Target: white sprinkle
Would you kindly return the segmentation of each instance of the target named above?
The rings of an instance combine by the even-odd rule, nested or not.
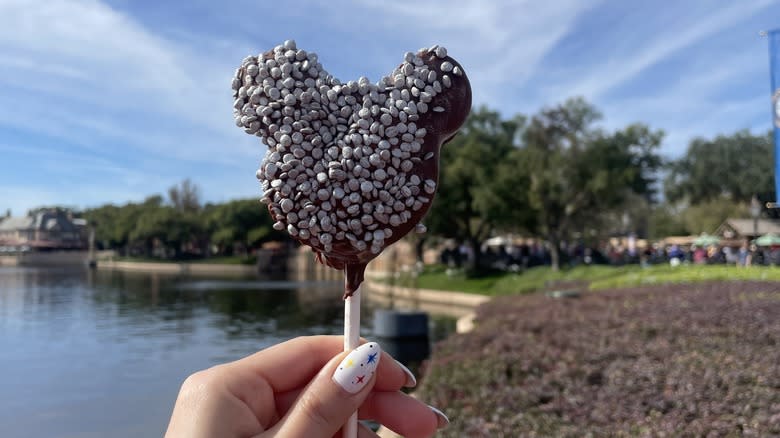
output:
[[[433,106],[433,111],[438,113],[446,111],[445,110],[443,107],[439,106],[435,106],[434,108]]]

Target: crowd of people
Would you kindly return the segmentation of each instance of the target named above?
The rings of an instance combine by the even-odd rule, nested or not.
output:
[[[561,266],[596,265],[607,265],[620,266],[630,264],[652,265],[667,264],[674,266],[682,264],[728,264],[740,266],[763,265],[780,265],[780,247],[757,246],[746,241],[738,246],[714,244],[706,245],[690,244],[686,245],[658,242],[639,246],[630,242],[626,244],[605,243],[597,246],[589,246],[582,243],[562,243],[559,252],[559,262]],[[546,242],[534,240],[518,244],[486,245],[482,247],[479,261],[481,265],[496,269],[515,271],[538,266],[550,265],[552,261],[550,247]],[[452,267],[462,266],[471,262],[475,256],[473,250],[467,245],[446,247],[440,254],[440,262]]]

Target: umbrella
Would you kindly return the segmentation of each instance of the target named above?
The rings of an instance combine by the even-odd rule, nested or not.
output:
[[[771,233],[762,236],[756,239],[754,243],[759,246],[769,246],[780,245],[780,236]]]
[[[720,242],[720,238],[713,235],[703,234],[694,239],[692,243],[698,246],[707,246],[716,245]]]
[[[508,245],[512,243],[511,240],[505,237],[501,236],[498,236],[487,239],[484,243],[485,245],[490,246],[503,246]]]

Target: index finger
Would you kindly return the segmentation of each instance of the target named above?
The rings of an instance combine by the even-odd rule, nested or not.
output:
[[[343,336],[307,336],[296,338],[274,346],[234,362],[228,365],[244,372],[249,371],[263,378],[277,394],[301,388],[308,384],[326,363],[335,356],[343,352]],[[383,352],[383,357],[377,369],[376,389],[386,391],[394,391],[399,389],[409,382],[406,370],[387,353]],[[361,338],[361,344],[368,342]]]

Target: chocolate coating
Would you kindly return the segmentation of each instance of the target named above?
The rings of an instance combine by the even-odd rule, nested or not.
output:
[[[468,116],[471,107],[472,99],[470,83],[461,65],[449,56],[442,58],[436,56],[434,51],[424,50],[417,54],[430,71],[434,71],[439,79],[448,74],[451,82],[451,87],[444,86],[427,104],[430,110],[419,115],[416,125],[418,130],[423,128],[427,131],[422,138],[421,149],[416,155],[420,157],[433,155],[428,159],[418,160],[410,171],[404,172],[408,178],[415,174],[421,181],[434,180],[438,188],[439,162],[440,147],[455,135]],[[345,288],[345,297],[350,296],[363,281],[366,265],[381,252],[372,251],[370,247],[360,250],[347,240],[333,241],[328,250],[313,232],[305,237],[293,235],[296,240],[311,247],[318,261],[335,269],[344,270],[346,275]],[[392,235],[383,240],[382,249],[396,242],[410,231],[423,219],[431,205],[435,194],[420,194],[428,200],[423,202],[421,207],[413,212],[410,208],[411,218],[397,226],[383,225],[392,231]],[[363,213],[349,214],[341,204],[335,203],[333,210],[344,216],[344,221],[359,219]],[[461,70],[461,74],[456,75],[451,72],[442,72],[441,65],[446,61]],[[262,124],[255,134],[265,138],[269,135],[267,124]],[[273,50],[263,54],[263,60],[273,59],[274,55]],[[270,215],[278,218],[280,214],[269,204]],[[238,78],[245,77],[245,67],[240,67],[237,73]],[[325,151],[336,142],[336,138],[332,143],[321,146]],[[393,117],[392,126],[401,122],[398,117]],[[313,200],[318,208],[325,201]],[[399,147],[400,143],[390,147],[390,151]],[[441,107],[444,111],[432,111],[437,107]],[[297,107],[306,110],[305,106],[299,103]]]

